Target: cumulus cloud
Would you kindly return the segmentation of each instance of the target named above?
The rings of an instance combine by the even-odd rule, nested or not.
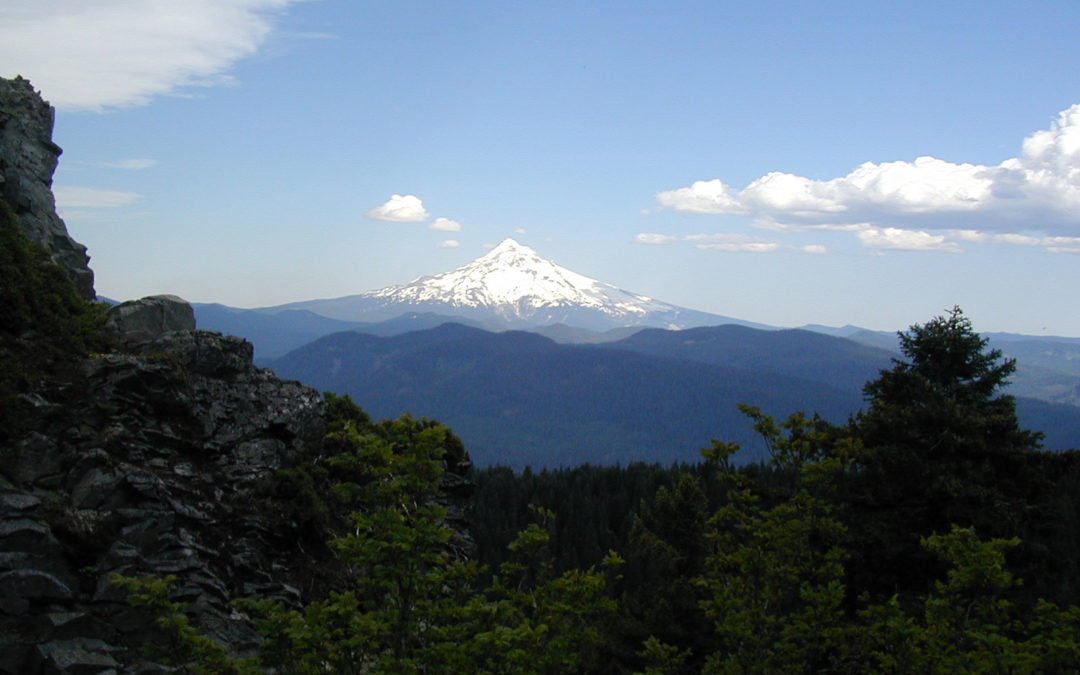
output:
[[[1074,232],[1080,229],[1080,103],[1060,113],[1048,129],[1037,131],[1023,141],[1020,155],[993,166],[950,162],[925,155],[909,162],[864,163],[845,176],[822,181],[780,172],[769,173],[739,190],[718,179],[698,181],[687,187],[661,192],[656,197],[659,206],[689,213],[724,214],[750,217],[755,225],[776,229],[852,229],[864,244],[882,248],[950,250],[956,245],[929,234],[925,230],[974,230],[1005,233],[1034,229]]]
[[[460,246],[460,242],[456,240],[444,240],[438,244],[438,247],[443,248],[456,248]]]
[[[424,207],[421,199],[414,195],[407,195],[393,194],[387,202],[367,212],[366,216],[370,219],[395,222],[421,222],[429,219],[429,213]]]
[[[635,236],[635,240],[637,243],[648,244],[667,244],[676,240],[676,237],[657,233],[640,233]]]
[[[461,225],[459,222],[443,217],[438,217],[429,225],[429,229],[450,232],[458,232],[462,230]]]
[[[228,70],[238,61],[255,53],[271,34],[275,16],[296,0],[38,0],[0,3],[0,75],[9,77],[19,74],[30,80],[54,106],[62,110],[99,110],[144,105],[157,96],[179,93],[186,88],[211,86],[229,82]]]
[[[73,186],[56,186],[53,191],[56,203],[58,208],[114,208],[123,206],[133,203],[139,199],[138,193]]]

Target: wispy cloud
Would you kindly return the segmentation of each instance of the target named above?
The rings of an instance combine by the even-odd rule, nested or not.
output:
[[[438,217],[428,227],[433,230],[451,232],[457,232],[461,231],[462,227],[460,223],[456,221],[443,217]]]
[[[158,161],[154,159],[142,158],[131,158],[109,162],[104,162],[99,165],[105,168],[109,168],[125,170],[138,171],[149,169],[157,165]]]
[[[1052,253],[1080,253],[1080,237],[1074,236],[1034,236],[1016,233],[988,233],[975,230],[950,230],[946,234],[950,239],[958,242],[977,243],[984,243],[1036,247],[1041,247]]]
[[[721,233],[717,234],[699,234],[689,235],[685,238],[694,244],[697,248],[733,252],[767,253],[777,251],[784,247],[782,243],[774,241],[768,241],[755,239],[743,234],[735,233]]]
[[[460,242],[456,240],[445,240],[439,243],[438,246],[440,248],[456,248],[460,246]]]
[[[212,86],[230,82],[228,71],[238,61],[255,53],[272,33],[275,16],[295,0],[36,0],[29,2],[7,2],[0,4],[0,76],[26,76],[57,109],[94,111],[144,105],[157,96],[175,94],[187,88]]]
[[[82,166],[88,166],[92,167],[134,171],[146,170],[157,166],[159,160],[144,158],[128,158],[119,160],[109,161],[95,162],[76,160],[70,163]]]
[[[752,253],[769,253],[781,251],[799,251],[807,253],[820,254],[827,253],[827,247],[818,244],[795,246],[780,241],[764,239],[741,233],[727,232],[723,233],[707,233],[691,234],[681,238],[682,241],[690,242],[694,247],[705,250],[713,250],[737,253],[741,252]],[[640,233],[635,236],[636,243],[651,245],[666,245],[681,241],[677,236],[655,233]]]
[[[635,241],[638,243],[654,245],[667,244],[676,241],[676,237],[669,235],[654,233],[640,233],[635,236]]]
[[[140,199],[138,193],[74,186],[56,186],[53,191],[58,208],[114,208],[129,205]]]
[[[393,194],[389,200],[383,204],[372,209],[366,213],[367,217],[375,220],[395,222],[423,222],[429,218],[429,214],[423,205],[422,200],[416,196],[409,194],[405,195]]]
[[[857,232],[856,236],[865,247],[878,250],[942,251],[956,253],[962,250],[956,243],[947,240],[946,235],[934,235],[924,231],[910,230],[895,228],[884,228],[880,229],[870,228]]]
[[[1023,141],[1020,155],[993,166],[950,162],[925,155],[910,162],[864,163],[846,176],[824,181],[780,172],[769,173],[739,190],[718,179],[697,181],[686,187],[661,192],[655,197],[660,206],[687,213],[724,214],[748,217],[755,226],[771,229],[847,229],[855,232],[864,245],[880,249],[957,250],[949,235],[930,234],[928,230],[969,230],[1003,233],[1037,230],[1057,234],[1080,233],[1080,103],[1061,112],[1048,129],[1037,131]]]

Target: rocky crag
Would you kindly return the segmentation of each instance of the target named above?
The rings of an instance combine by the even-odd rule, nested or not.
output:
[[[0,673],[157,673],[171,670],[140,658],[139,645],[161,638],[157,628],[125,601],[125,593],[110,582],[110,575],[178,577],[171,600],[188,603],[189,618],[204,632],[240,656],[258,646],[258,635],[230,601],[257,594],[297,605],[326,593],[340,567],[325,543],[326,531],[314,531],[281,486],[279,470],[290,466],[326,432],[326,407],[319,392],[252,365],[252,345],[242,339],[196,329],[192,308],[178,297],[158,296],[112,307],[106,324],[115,348],[80,361],[20,396],[19,429],[0,451]],[[51,141],[52,111],[24,80],[0,81],[0,188],[27,235],[50,251],[55,262],[64,266],[87,298],[94,295],[84,247],[72,240],[54,210],[49,186],[60,150]],[[440,500],[450,506],[462,531],[460,546],[469,547],[461,519],[467,459],[449,468]]]
[[[54,196],[51,188],[53,175],[62,151],[52,140],[55,112],[32,87],[29,81],[18,77],[12,80],[0,78],[0,195],[14,212],[28,238],[51,252],[55,261],[70,273],[84,297],[94,299],[93,277],[85,247],[71,238],[63,222],[56,213]]]

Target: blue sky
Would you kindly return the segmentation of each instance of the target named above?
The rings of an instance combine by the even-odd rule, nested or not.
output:
[[[1080,57],[1080,4],[1068,2],[372,2],[349,0],[10,0],[0,6],[0,76],[25,75],[58,109],[54,140],[65,150],[55,180],[59,209],[74,237],[89,247],[99,293],[122,300],[160,292],[247,308],[358,293],[458,267],[509,235],[572,270],[675,304],[780,326],[852,324],[895,331],[960,304],[980,329],[1080,337]]]

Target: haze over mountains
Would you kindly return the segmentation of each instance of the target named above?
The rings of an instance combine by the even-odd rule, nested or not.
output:
[[[358,295],[249,310],[213,305],[196,305],[199,326],[245,337],[254,343],[258,360],[283,375],[325,390],[349,394],[378,418],[410,413],[447,422],[464,439],[477,465],[507,464],[519,467],[648,461],[692,461],[711,438],[739,441],[746,449],[741,460],[761,459],[766,451],[735,406],[747,402],[781,418],[795,411],[816,412],[839,424],[862,407],[861,386],[891,364],[896,352],[896,335],[857,328],[778,329],[679,307],[627,291],[560,267],[510,238],[482,257],[458,269]],[[1020,360],[1012,389],[1024,425],[1047,432],[1048,449],[1080,447],[1080,340],[995,334],[992,344]]]

